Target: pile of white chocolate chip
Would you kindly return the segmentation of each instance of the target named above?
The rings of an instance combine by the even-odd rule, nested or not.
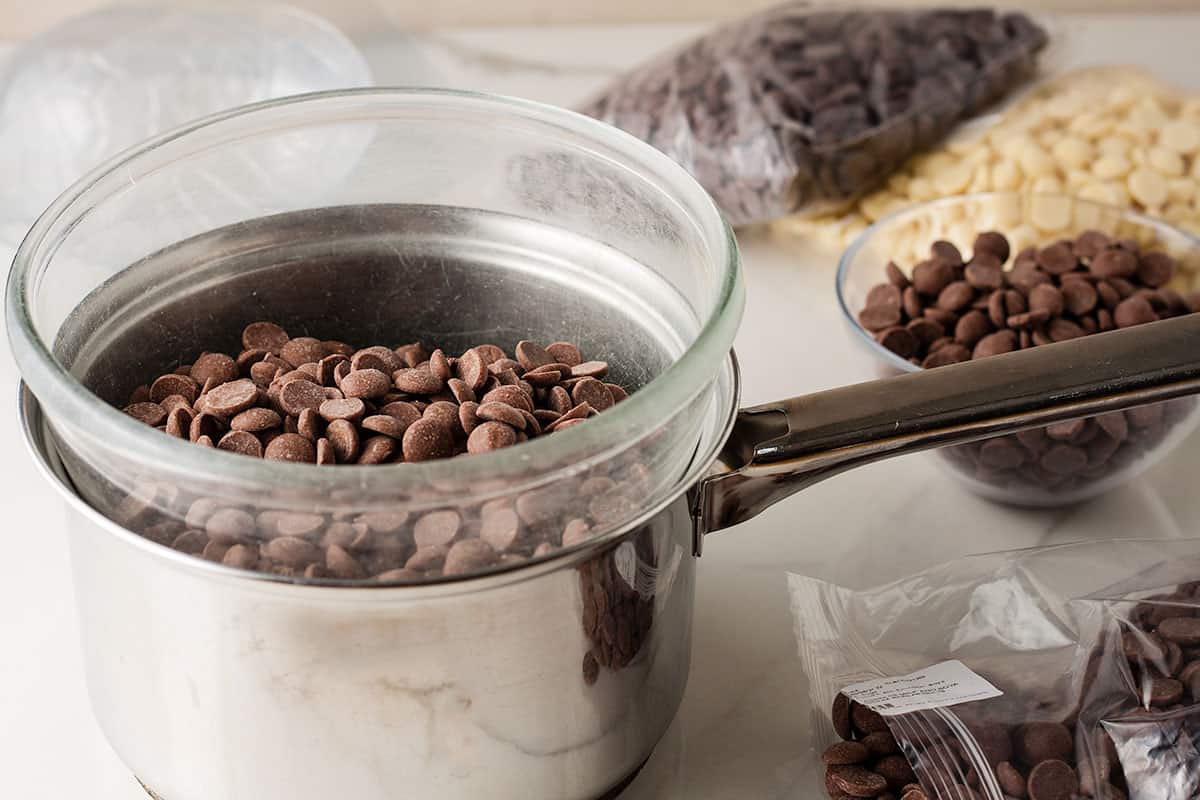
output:
[[[844,247],[870,224],[895,211],[935,198],[979,192],[1010,191],[1065,195],[1135,209],[1200,234],[1200,96],[1186,96],[1133,67],[1105,67],[1075,71],[1042,86],[1010,108],[993,125],[967,127],[934,151],[913,157],[878,190],[856,201],[847,211],[817,217],[793,218],[777,224],[782,228],[836,248]],[[1181,274],[1181,289],[1200,289],[1200,274]]]

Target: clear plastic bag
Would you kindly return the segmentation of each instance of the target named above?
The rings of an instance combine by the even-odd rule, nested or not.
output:
[[[805,3],[790,3],[725,26],[623,76],[582,109],[658,147],[688,169],[715,198],[733,224],[762,223],[803,208],[810,210],[844,202],[873,187],[914,152],[930,146],[962,120],[995,101],[1033,74],[1037,54],[1047,42],[1046,33],[1026,16],[985,10],[859,11],[814,11]]]
[[[307,92],[371,85],[371,72],[362,54],[342,33],[320,17],[283,4],[186,4],[174,8],[152,3],[103,7],[70,20],[25,43],[0,70],[0,195],[0,241],[15,245],[39,213],[72,182],[117,152],[191,120],[248,103]],[[262,163],[290,165],[294,180],[282,181],[273,174],[282,194],[292,194],[328,176],[328,151],[357,144],[333,135],[323,141],[299,141],[259,154]],[[243,167],[248,171],[271,172],[252,162]]]
[[[789,581],[800,656],[809,678],[817,742],[827,745],[848,737],[862,743],[826,750],[825,761],[854,762],[826,768],[824,789],[831,796],[874,780],[847,767],[879,775],[887,784],[881,791],[906,800],[1105,799],[1192,800],[1200,791],[1200,554],[1200,539],[1172,541],[1109,541],[988,554],[951,562],[881,587],[858,592],[794,574]],[[847,701],[840,690],[859,681],[906,674],[949,660],[958,660],[1004,693],[996,698],[888,716]]]

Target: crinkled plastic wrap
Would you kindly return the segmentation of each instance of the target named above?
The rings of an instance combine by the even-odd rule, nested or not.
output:
[[[371,72],[362,54],[343,34],[319,16],[282,4],[128,4],[107,6],[69,20],[23,45],[0,70],[0,199],[0,241],[10,239],[14,247],[39,213],[75,180],[116,153],[143,140],[203,116],[253,102],[308,92],[371,85]],[[329,152],[359,151],[365,145],[334,128],[324,138],[280,143],[244,164],[247,171],[271,170],[271,180],[260,181],[288,198],[344,178],[344,157],[329,159]],[[230,189],[227,202],[237,199]]]
[[[787,4],[721,28],[668,55],[632,70],[582,109],[656,146],[688,169],[713,196],[734,225],[766,222],[803,208],[809,210],[849,200],[883,180],[911,154],[933,144],[961,120],[997,100],[1033,74],[1037,55],[1047,41],[1046,33],[1026,16],[985,11],[929,10],[906,12],[871,10],[814,12],[803,3]]]
[[[934,800],[1078,799],[1190,800],[1200,793],[1200,539],[1172,541],[1110,541],[987,554],[947,563],[885,586],[858,592],[794,574],[789,581],[800,655],[809,677],[818,742],[827,745],[847,736],[860,741],[882,721],[895,740],[891,763],[879,736],[869,742],[870,757],[852,766],[884,773],[892,796]],[[997,698],[884,717],[851,705],[850,723],[831,721],[831,711],[842,688],[862,680],[903,675],[949,660],[958,660],[1004,692]],[[814,797],[835,793],[834,767],[826,767],[824,787]]]

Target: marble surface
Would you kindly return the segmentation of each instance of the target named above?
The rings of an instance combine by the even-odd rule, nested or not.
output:
[[[875,584],[963,554],[1085,539],[1200,536],[1199,437],[1192,438],[1143,477],[1097,501],[1068,510],[1030,511],[999,506],[972,496],[947,478],[929,456],[912,456],[859,469],[807,490],[736,529],[710,537],[699,568],[692,675],[683,708],[672,730],[624,798],[804,798],[814,796],[805,678],[796,655],[785,577],[793,571],[856,586]],[[5,539],[0,560],[0,797],[134,800],[145,795],[108,747],[87,708],[63,529],[63,510],[26,457],[14,420],[15,374],[5,345],[0,360],[0,448],[11,455],[0,469],[0,501]],[[695,25],[443,31],[412,38],[391,37],[361,41],[380,83],[436,85],[509,93],[564,105],[579,102],[621,68],[696,32]],[[741,234],[749,305],[737,342],[744,378],[744,403],[751,404],[869,379],[873,367],[847,335],[833,301],[833,259],[800,242],[755,230]],[[1062,43],[1050,56],[1051,69],[1116,60],[1143,64],[1179,83],[1200,89],[1186,53],[1200,34],[1199,13],[1168,17],[1058,17]]]

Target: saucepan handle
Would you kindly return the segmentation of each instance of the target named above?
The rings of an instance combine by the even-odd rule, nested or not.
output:
[[[963,363],[845,387],[742,410],[716,463],[695,494],[694,513],[698,547],[703,535],[743,522],[792,493],[850,468],[887,458],[930,448],[961,444],[1043,425],[1192,394],[1200,393],[1200,313]]]

